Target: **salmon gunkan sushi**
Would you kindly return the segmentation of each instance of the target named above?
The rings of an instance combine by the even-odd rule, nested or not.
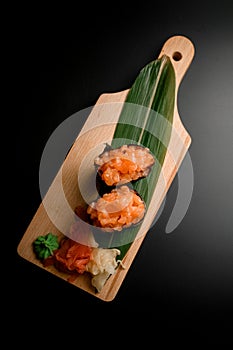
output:
[[[146,208],[144,202],[134,189],[130,189],[127,185],[123,185],[113,190],[108,193],[106,193],[95,202],[93,202],[88,206],[87,211],[92,225],[98,227],[105,229],[107,231],[114,231],[112,230],[120,231],[124,228],[129,227],[138,223],[142,220],[145,214]]]
[[[116,148],[110,148],[105,150],[102,154],[95,158],[94,162],[97,169],[98,175],[104,183],[108,186],[113,186],[120,185],[134,181],[147,176],[155,162],[155,158],[150,151],[149,148],[138,145],[131,144],[129,145],[124,145],[120,147]]]

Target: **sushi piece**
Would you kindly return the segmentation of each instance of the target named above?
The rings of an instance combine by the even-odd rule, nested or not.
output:
[[[112,186],[121,185],[134,181],[147,176],[155,162],[155,158],[150,151],[149,148],[138,145],[131,144],[129,145],[124,145],[118,148],[113,149],[108,147],[102,154],[95,158],[94,162],[97,168],[97,172],[102,181],[108,186]]]
[[[145,214],[146,208],[144,202],[134,189],[130,189],[127,185],[123,185],[115,189],[113,189],[108,193],[106,193],[95,202],[93,202],[88,206],[87,211],[92,225],[98,227],[105,229],[107,231],[120,231],[124,228],[129,227],[138,223],[142,220]]]

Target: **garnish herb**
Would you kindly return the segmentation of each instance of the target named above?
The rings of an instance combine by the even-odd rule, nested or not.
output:
[[[59,248],[59,246],[58,237],[50,232],[44,236],[38,236],[36,240],[33,243],[34,251],[38,259],[42,260],[47,258],[52,255],[53,255],[53,251]]]

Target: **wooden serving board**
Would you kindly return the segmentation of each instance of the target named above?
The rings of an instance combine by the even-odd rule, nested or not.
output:
[[[65,280],[68,278],[67,274],[58,271],[52,266],[45,268],[35,256],[32,247],[33,241],[40,235],[46,235],[49,231],[62,237],[61,229],[66,230],[71,223],[74,208],[83,201],[77,179],[77,174],[81,173],[82,180],[86,178],[93,163],[93,158],[96,152],[100,153],[104,143],[112,139],[117,122],[125,99],[129,90],[125,90],[117,93],[107,93],[101,95],[92,109],[83,127],[77,136],[61,168],[58,172],[22,238],[17,249],[19,255],[23,258],[43,269]],[[169,56],[175,69],[176,83],[176,97],[174,113],[173,129],[169,146],[158,182],[145,217],[136,238],[125,255],[123,261],[124,268],[119,265],[115,274],[110,276],[101,292],[97,293],[90,282],[91,276],[87,274],[80,275],[72,284],[81,289],[104,301],[110,301],[114,299],[156,215],[191,143],[191,138],[181,121],[177,106],[177,96],[180,83],[194,56],[194,47],[191,41],[183,36],[173,36],[167,40],[161,50],[159,58],[164,54]],[[59,226],[53,223],[59,222]]]

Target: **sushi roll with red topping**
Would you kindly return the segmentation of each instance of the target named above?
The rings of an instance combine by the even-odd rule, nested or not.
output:
[[[107,149],[100,155],[94,160],[97,170],[98,175],[104,183],[108,186],[115,186],[125,184],[139,179],[147,176],[150,172],[151,168],[155,163],[155,159],[149,148],[138,145],[131,144],[129,145],[124,145],[118,148],[111,148]]]
[[[108,193],[106,193],[96,201],[91,203],[87,208],[87,212],[89,216],[91,224],[94,226],[102,228],[108,231],[120,231],[124,228],[127,228],[140,222],[143,218],[146,210],[144,201],[140,197],[135,190],[131,189],[126,185],[124,185],[114,189]]]

